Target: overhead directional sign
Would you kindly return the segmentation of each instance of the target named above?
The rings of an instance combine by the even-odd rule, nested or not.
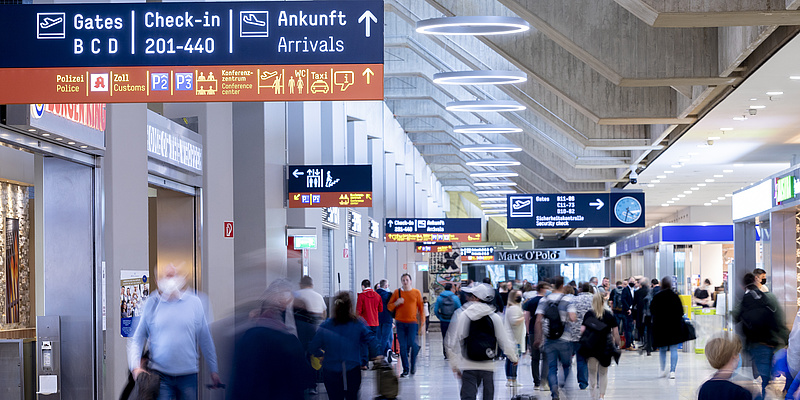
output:
[[[288,167],[288,182],[289,208],[334,207],[372,207],[372,165],[295,165]]]
[[[423,242],[416,242],[415,245],[415,253],[438,253],[451,252],[453,249],[452,243],[441,243],[435,244]]]
[[[65,103],[261,101],[378,100],[383,99],[383,2],[374,0],[352,1],[216,2],[0,5],[0,39],[4,42],[3,55],[0,59],[0,104],[33,103]]]
[[[452,218],[430,219],[400,218],[386,219],[386,242],[481,242],[481,231],[482,223],[480,218]]]
[[[508,215],[507,219],[509,228],[558,229],[581,228],[592,228],[645,227],[645,219],[644,210],[645,200],[644,193],[614,192],[610,193],[552,194],[531,194],[511,195],[507,196]]]
[[[495,257],[495,251],[494,247],[463,247],[460,249],[461,253],[461,261],[464,262],[492,261],[494,261]]]

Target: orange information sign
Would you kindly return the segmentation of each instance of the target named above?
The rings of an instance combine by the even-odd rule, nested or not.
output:
[[[421,233],[387,233],[385,236],[385,242],[421,242],[436,241],[459,242],[481,242],[481,233],[463,233],[443,234]],[[437,239],[441,236],[441,240]]]
[[[337,64],[337,65],[221,66],[78,68],[0,68],[0,104],[57,103],[133,103],[156,102],[309,101],[383,100],[383,64]]]
[[[318,192],[316,193],[290,193],[289,206],[291,208],[333,207],[372,207],[372,193],[354,192]]]

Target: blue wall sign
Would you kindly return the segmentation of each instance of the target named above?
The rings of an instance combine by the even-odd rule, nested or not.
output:
[[[636,227],[645,227],[645,204],[644,193],[620,192],[610,193],[552,194],[525,194],[511,195],[507,196],[508,214],[508,228],[561,229],[579,228]]]
[[[222,2],[138,3],[134,4],[64,4],[0,5],[0,37],[4,44],[0,68],[173,66],[327,64],[383,64],[383,1],[363,1]]]
[[[290,208],[344,207],[372,207],[372,165],[289,165],[288,170],[288,181],[289,203]]]

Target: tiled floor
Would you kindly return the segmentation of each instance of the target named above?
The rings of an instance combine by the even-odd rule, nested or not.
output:
[[[658,378],[659,364],[658,353],[653,353],[652,357],[640,356],[638,352],[625,352],[619,364],[609,369],[609,381],[606,399],[617,399],[655,400],[664,399],[696,399],[699,386],[713,373],[704,356],[681,352],[675,380]],[[448,400],[459,399],[460,384],[443,358],[439,333],[431,333],[420,352],[417,373],[414,377],[400,379],[400,398],[404,400],[417,399],[435,399]],[[545,400],[550,398],[550,392],[534,391],[530,368],[530,356],[525,356],[522,361],[519,372],[520,382],[524,385],[518,392],[524,394],[534,394],[540,399]],[[495,375],[495,400],[511,399],[511,389],[507,388],[503,363],[497,361]],[[365,371],[361,391],[361,399],[372,399],[376,396],[375,375],[373,371]],[[567,388],[568,399],[590,399],[590,393],[586,390],[578,390],[573,363]],[[320,386],[320,398],[325,400],[324,387]]]

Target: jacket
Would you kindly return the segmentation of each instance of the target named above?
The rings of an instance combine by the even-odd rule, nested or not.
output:
[[[383,309],[383,302],[380,295],[371,289],[367,288],[363,292],[358,294],[357,299],[356,311],[357,315],[363,318],[367,326],[374,327],[379,326],[379,314]]]
[[[379,314],[379,324],[391,324],[393,320],[391,313],[388,308],[388,303],[393,293],[382,288],[378,288],[375,292],[381,297],[383,309]]]
[[[494,327],[495,336],[500,347],[511,362],[518,362],[516,345],[511,338],[500,317],[496,314],[493,306],[479,302],[471,301],[455,313],[448,330],[444,345],[452,368],[462,371],[473,370],[494,371],[495,365],[493,360],[485,361],[474,361],[464,357],[464,341],[468,335],[470,322],[488,316],[490,317]]]
[[[774,317],[777,322],[778,330],[771,332],[772,336],[771,342],[775,344],[777,348],[783,347],[789,340],[790,333],[785,324],[785,315],[783,310],[780,306],[777,299],[774,294],[767,292],[762,292],[758,290],[747,289],[744,296],[750,296],[757,295],[756,291],[766,298],[769,304],[769,308],[774,310]],[[741,309],[742,302],[740,301],[735,307],[732,313],[733,320],[736,324],[741,322]],[[748,341],[749,344],[750,342],[749,338],[745,337]]]
[[[343,372],[343,364],[348,371],[361,366],[361,346],[364,345],[368,348],[370,359],[380,354],[380,345],[374,333],[363,323],[357,320],[342,324],[335,324],[333,319],[327,319],[320,327],[309,345],[309,352],[317,357],[323,357],[322,366],[325,371]]]
[[[643,322],[644,312],[644,308],[646,303],[645,300],[649,293],[650,289],[646,287],[641,287],[640,289],[635,291],[634,295],[633,304],[633,312],[634,317],[637,322]]]
[[[440,321],[446,322],[450,322],[451,320],[444,317],[441,313],[441,306],[442,302],[445,297],[452,297],[455,304],[455,310],[457,311],[462,306],[461,302],[457,296],[453,292],[445,290],[438,297],[435,303],[434,308],[434,313]]]
[[[685,342],[686,337],[683,318],[684,314],[683,306],[679,297],[673,290],[662,290],[653,297],[650,307],[652,318],[652,325],[653,347],[665,347]]]

